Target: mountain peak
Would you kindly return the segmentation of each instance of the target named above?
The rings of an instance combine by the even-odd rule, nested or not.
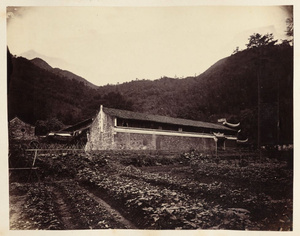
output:
[[[40,58],[37,57],[31,60],[30,61],[37,66],[48,71],[52,70],[53,68],[46,62]]]
[[[29,60],[31,60],[35,58],[43,58],[44,60],[45,56],[31,49],[32,50],[29,50],[25,52],[20,54],[20,56],[27,58]]]
[[[56,75],[64,77],[70,80],[74,79],[80,82],[82,82],[86,85],[94,89],[98,87],[81,77],[67,70],[65,70],[58,68],[54,68],[51,66],[44,60],[38,57],[35,58],[30,60],[32,63],[40,68],[48,71]]]

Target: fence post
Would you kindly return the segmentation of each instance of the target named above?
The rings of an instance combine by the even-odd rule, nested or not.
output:
[[[37,156],[37,149],[35,149],[35,154],[33,162],[32,167],[34,167]]]

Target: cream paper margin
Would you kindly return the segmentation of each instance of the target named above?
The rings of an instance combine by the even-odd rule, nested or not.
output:
[[[299,34],[297,32],[299,21],[298,16],[300,16],[299,5],[295,0],[251,0],[210,0],[167,0],[165,1],[153,0],[76,0],[2,0],[0,3],[0,95],[0,128],[1,135],[0,142],[0,210],[0,236],[5,235],[75,235],[100,235],[133,236],[140,235],[147,236],[152,235],[163,236],[172,234],[173,236],[186,235],[192,236],[213,235],[263,235],[279,235],[283,234],[290,235],[300,235],[299,206],[298,200],[300,187],[298,186],[299,174],[297,170],[299,167],[299,162],[297,159],[299,142],[298,138],[299,124],[299,113],[298,109],[300,88],[299,85],[299,57],[298,38]],[[267,5],[271,6],[276,5],[294,5],[294,66],[294,193],[293,232],[277,232],[255,231],[207,230],[157,230],[153,231],[147,230],[80,230],[56,231],[46,231],[38,230],[34,231],[24,230],[23,231],[9,230],[9,213],[8,172],[8,133],[7,110],[6,55],[6,6],[134,6],[141,6],[145,7],[150,6],[201,6],[199,5],[214,6],[224,5],[231,6],[252,6]]]

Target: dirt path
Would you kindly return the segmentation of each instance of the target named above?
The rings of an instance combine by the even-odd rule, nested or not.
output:
[[[133,223],[123,217],[120,213],[120,212],[113,208],[107,203],[102,199],[94,195],[93,193],[86,191],[87,195],[92,198],[111,214],[115,219],[118,222],[123,225],[125,229],[137,229]]]
[[[55,184],[59,184],[57,185],[52,187],[52,192],[54,193],[56,204],[58,205],[57,214],[59,215],[63,225],[64,225],[64,229],[74,229],[78,227],[80,227],[80,225],[76,225],[77,219],[74,219],[74,216],[71,215],[70,210],[71,210],[69,205],[68,207],[68,202],[64,201],[65,197],[58,186],[63,183],[67,183],[69,181],[55,181]],[[115,209],[102,199],[83,187],[78,185],[76,185],[76,189],[84,195],[88,196],[92,199],[98,204],[100,208],[106,210],[108,213],[118,225],[120,225],[125,229],[136,229],[135,225],[123,217],[120,212]]]
[[[71,230],[78,229],[82,227],[82,223],[80,219],[80,215],[73,215],[71,207],[65,195],[60,186],[71,181],[53,181],[52,183],[48,182],[45,182],[48,187],[50,187],[49,191],[53,194],[53,198],[55,205],[55,214],[58,218],[61,223],[61,230]],[[37,222],[33,222],[30,218],[26,217],[26,212],[28,209],[24,208],[26,201],[27,194],[16,190],[10,195],[10,230],[18,230],[37,229]],[[91,198],[96,206],[103,210],[102,212],[106,212],[107,216],[102,219],[106,219],[108,223],[110,222],[112,226],[122,229],[136,229],[135,225],[131,222],[122,216],[120,212],[115,209],[102,199],[83,187],[76,184],[74,188],[84,196]],[[87,217],[89,212],[83,212],[83,213]],[[84,201],[81,202],[81,206],[85,206]],[[99,219],[101,219],[101,212],[100,210]]]
[[[72,222],[72,217],[70,213],[69,209],[67,205],[63,199],[64,199],[61,192],[57,190],[53,187],[52,188],[52,193],[54,193],[55,199],[58,206],[58,207],[57,211],[60,216],[62,223],[64,227],[64,229],[68,230],[69,229],[74,229],[74,225]]]
[[[33,222],[29,219],[27,219],[25,218],[22,210],[25,202],[26,196],[17,196],[11,195],[9,198],[9,203],[10,211],[9,218],[10,218],[9,222],[10,226],[10,230],[21,230],[32,229]]]

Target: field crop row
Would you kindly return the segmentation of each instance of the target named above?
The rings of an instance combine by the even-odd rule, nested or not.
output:
[[[27,223],[25,225],[26,229],[63,229],[63,225],[61,220],[56,212],[57,206],[54,199],[54,196],[50,187],[42,183],[32,183],[31,185],[27,184],[23,185],[15,184],[11,187],[11,194],[16,192],[20,195],[26,195],[25,200],[22,206],[23,207],[21,219]],[[24,225],[19,225],[15,227],[24,227]]]
[[[125,226],[118,223],[110,213],[109,211],[102,206],[92,197],[88,194],[86,190],[82,189],[76,182],[70,182],[68,183],[55,183],[55,188],[60,190],[64,196],[66,202],[68,202],[68,209],[67,209],[69,213],[72,217],[73,224],[75,228],[82,229],[98,229],[121,228],[126,228]]]
[[[148,157],[142,162],[140,156],[128,155],[122,160],[122,154],[115,155],[101,154],[67,153],[69,154],[42,155],[36,161],[36,165],[40,167],[40,178],[44,183],[40,189],[33,183],[28,195],[35,202],[30,202],[28,209],[33,209],[38,216],[30,215],[38,228],[49,229],[88,229],[129,228],[135,226],[142,229],[207,229],[290,230],[292,222],[292,170],[288,168],[284,160],[252,157],[248,154],[247,158],[217,158],[194,153],[188,153],[176,157],[173,164],[170,157],[160,157],[159,162]],[[116,218],[108,208],[101,205],[97,199],[103,199],[130,221],[135,224],[125,224]],[[34,205],[42,204],[40,209]],[[53,218],[48,219],[46,213]]]
[[[223,209],[219,204],[209,204],[203,199],[194,199],[183,193],[178,191],[158,187],[137,179],[123,176],[118,174],[112,175],[103,174],[90,170],[87,168],[78,173],[80,180],[89,185],[94,189],[97,188],[115,201],[119,203],[119,207],[123,207],[123,211],[132,214],[142,216],[143,220],[139,221],[139,227],[153,229],[173,229],[177,228],[190,229],[206,229],[214,227],[225,228],[248,227],[252,226],[249,220],[249,211],[242,209]],[[227,219],[230,214],[230,220]]]
[[[75,229],[96,229],[127,228],[127,226],[120,223],[104,206],[100,204],[85,190],[80,187],[77,182],[69,181],[62,181],[64,182],[44,183],[20,184],[14,184],[12,194],[17,193],[17,195],[21,194],[25,196],[25,200],[22,206],[22,215],[20,218],[19,222],[12,222],[11,225],[12,229],[35,229],[52,230]]]

